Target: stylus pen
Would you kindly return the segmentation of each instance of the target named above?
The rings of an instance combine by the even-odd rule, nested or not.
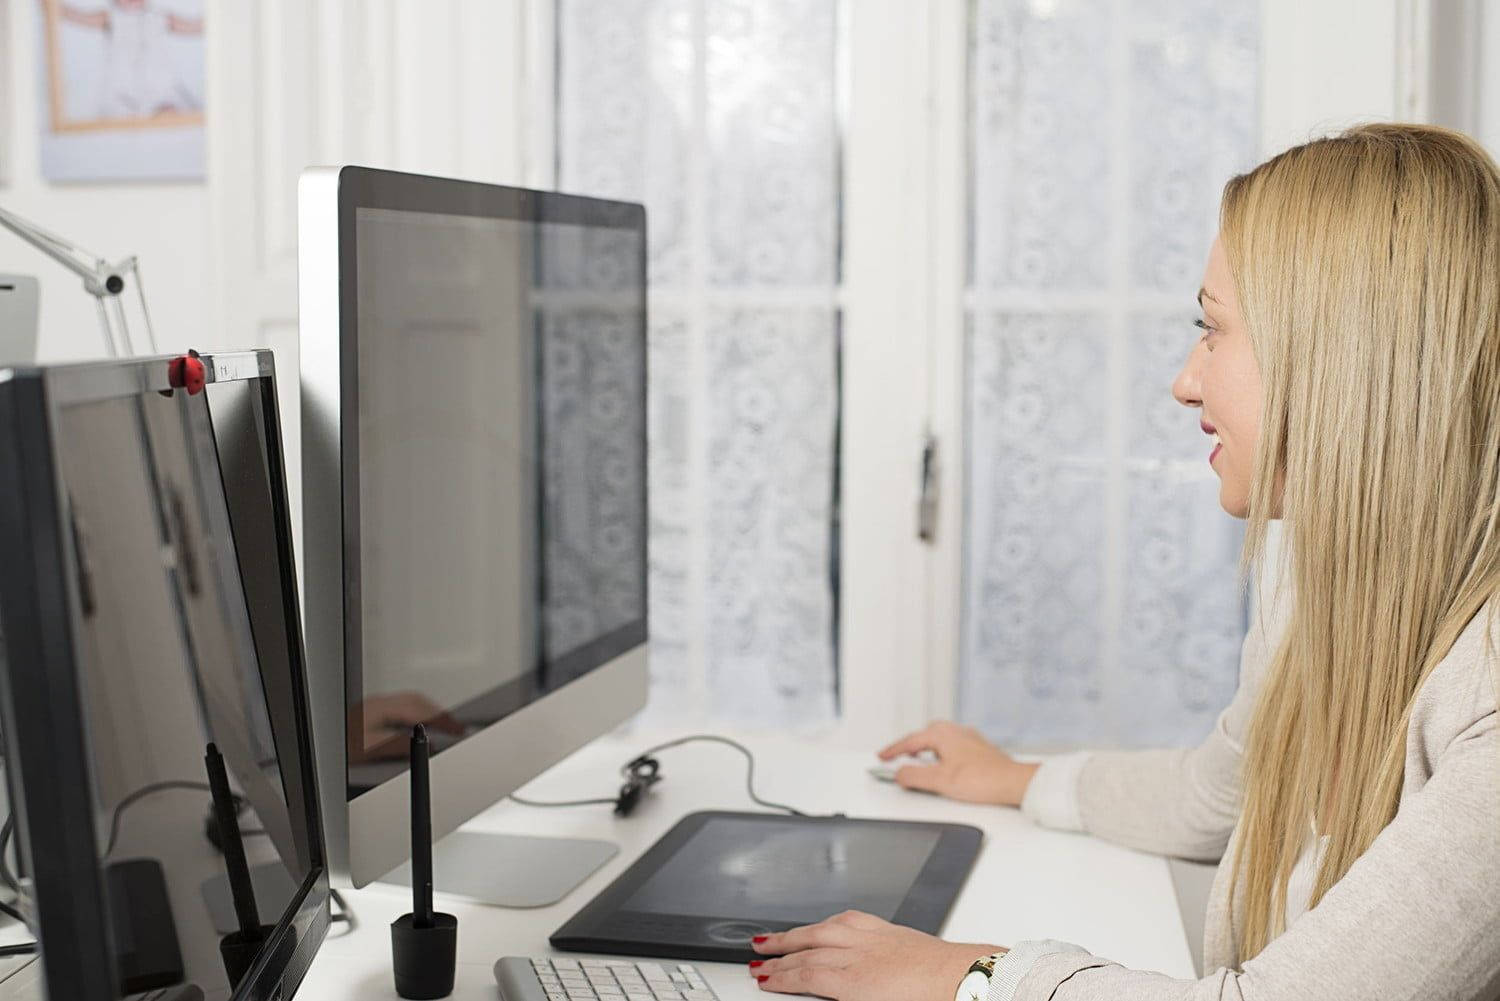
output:
[[[433,892],[429,770],[429,743],[424,725],[418,723],[413,730],[410,751],[412,883],[413,891],[413,928],[431,928],[433,923]]]
[[[248,867],[245,856],[224,762],[214,743],[208,743],[205,758],[213,805],[233,901],[241,933],[250,941],[258,940],[261,926]]]

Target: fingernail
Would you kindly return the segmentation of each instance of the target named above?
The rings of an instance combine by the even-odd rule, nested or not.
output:
[[[749,961],[749,968],[755,968],[759,967],[763,965],[764,961],[760,960]]]
[[[760,935],[752,937],[752,943],[757,944],[764,943],[769,938],[765,935]]]
[[[757,975],[755,979],[759,982],[764,982],[769,979],[769,975]]]

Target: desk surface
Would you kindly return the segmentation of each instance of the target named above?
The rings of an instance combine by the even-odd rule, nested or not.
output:
[[[1013,809],[964,805],[900,789],[867,775],[872,756],[779,736],[741,737],[757,756],[757,793],[811,812],[843,811],[856,816],[950,821],[975,825],[986,831],[984,848],[943,932],[945,939],[1007,943],[1026,939],[1061,938],[1133,967],[1192,977],[1192,963],[1166,861],[1079,835],[1039,829]],[[707,809],[753,810],[744,793],[745,759],[728,747],[702,743],[662,752],[663,780],[630,818],[616,819],[607,806],[558,809],[527,808],[505,800],[469,823],[465,829],[525,834],[604,838],[620,843],[621,852],[556,906],[532,910],[501,909],[438,896],[438,906],[459,917],[458,965],[453,999],[494,1001],[497,994],[491,966],[500,955],[548,955],[547,937],[687,813]],[[352,933],[335,924],[298,996],[327,1000],[394,998],[388,923],[410,909],[409,891],[375,883],[359,891],[343,891],[359,921]],[[613,794],[620,766],[642,748],[675,735],[647,734],[597,740],[532,782],[520,794],[538,799],[570,799]],[[697,963],[723,1001],[764,997],[741,965]]]

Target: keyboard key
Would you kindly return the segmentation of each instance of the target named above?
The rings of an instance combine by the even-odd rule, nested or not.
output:
[[[710,991],[706,989],[696,989],[683,992],[684,1001],[716,1001],[715,995]]]

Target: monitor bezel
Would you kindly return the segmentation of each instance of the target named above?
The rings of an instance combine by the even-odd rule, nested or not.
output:
[[[17,841],[35,884],[36,921],[48,997],[85,1001],[116,1001],[119,996],[102,869],[98,864],[80,673],[81,599],[70,532],[66,531],[65,490],[53,456],[62,407],[172,390],[167,366],[180,355],[0,371],[0,564],[15,570],[0,575],[0,605],[16,613],[0,647],[0,707],[7,761],[19,763],[19,776],[10,776]],[[259,380],[268,423],[266,444],[290,642],[291,682],[308,830],[309,870],[256,961],[232,994],[233,1001],[269,1001],[294,994],[326,934],[330,920],[330,881],[319,797],[293,549],[274,360],[269,350],[203,354],[207,383]],[[272,958],[285,956],[285,967],[272,968]],[[38,856],[35,844],[51,846]]]

